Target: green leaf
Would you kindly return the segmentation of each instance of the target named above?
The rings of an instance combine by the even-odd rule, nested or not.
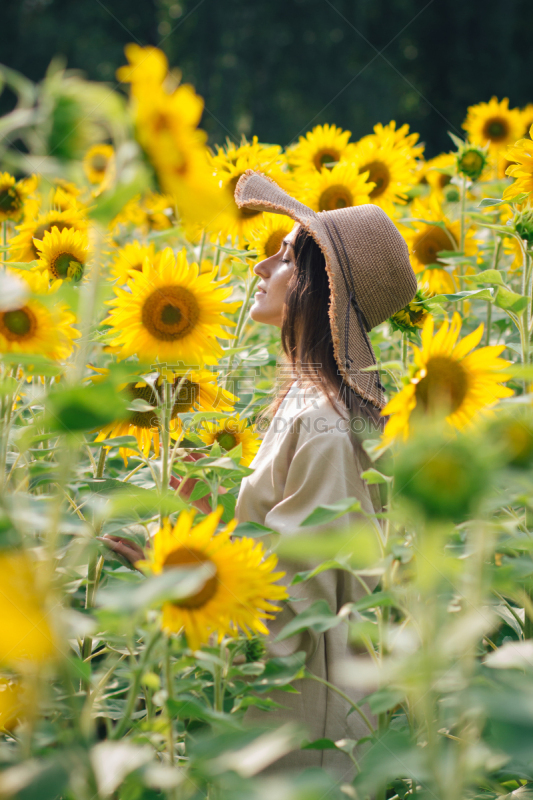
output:
[[[271,689],[287,686],[294,680],[303,678],[305,674],[305,663],[306,655],[304,651],[299,651],[289,656],[270,659],[266,663],[264,672],[261,677],[250,685],[250,688],[257,692],[265,692]]]
[[[375,469],[371,468],[361,473],[361,476],[365,481],[368,485],[383,484],[392,482],[393,478],[389,476],[384,475]]]
[[[135,180],[126,185],[119,185],[113,192],[103,193],[96,201],[90,212],[90,217],[103,225],[107,225],[122,209],[127,202],[146,188],[147,184],[147,176],[141,173]]]
[[[458,149],[462,148],[465,144],[465,141],[460,138],[451,132],[449,130],[447,133],[452,140],[455,145]]]
[[[510,205],[514,203],[521,203],[528,197],[528,193],[521,193],[505,200],[501,199],[483,198],[478,205],[478,208],[489,208],[487,207],[495,208],[499,206],[506,205]]]
[[[360,611],[385,606],[394,606],[396,602],[394,597],[389,592],[376,592],[371,594],[366,595],[356,602],[350,604],[352,609]]]
[[[97,605],[106,609],[126,614],[135,614],[152,607],[157,607],[167,601],[175,601],[192,596],[202,589],[206,582],[213,574],[213,566],[207,563],[185,568],[173,568],[156,576],[140,580],[137,584],[99,590],[96,599]]]
[[[105,382],[76,387],[62,387],[51,392],[47,398],[45,407],[48,423],[52,430],[65,433],[90,431],[108,424],[114,421],[126,418],[128,415],[126,398],[116,391],[116,387],[111,382]]]
[[[474,275],[466,275],[464,280],[477,284],[491,283],[500,286],[504,286],[502,275],[498,270],[493,269],[489,269]]]
[[[156,489],[147,489],[131,483],[109,478],[100,480],[94,480],[90,479],[85,481],[92,491],[102,496],[111,495],[112,502],[109,513],[115,516],[122,514],[138,512],[148,515],[159,512],[167,515],[176,511],[180,511],[188,507],[185,501],[170,492],[162,496]]]
[[[498,800],[533,800],[533,783],[530,782],[518,788],[510,793],[503,795],[499,795]]]
[[[493,300],[493,289],[478,289],[480,290],[464,291],[452,294],[447,294],[437,295],[428,299],[426,302],[427,305],[439,304],[439,305],[451,302],[459,302],[463,300]]]
[[[330,560],[323,562],[315,568],[305,571],[298,572],[293,578],[290,585],[297,585],[297,584],[308,580],[325,571],[332,569],[350,570],[348,566],[336,560]]]
[[[343,619],[332,612],[325,600],[321,599],[316,601],[307,609],[299,614],[285,626],[275,639],[278,642],[289,638],[301,632],[309,629],[319,633],[322,633],[338,625]]]
[[[257,523],[249,522],[244,522],[237,525],[232,535],[242,537],[249,537],[256,538],[271,534],[279,535],[277,533],[269,528]]]
[[[367,702],[373,714],[379,714],[387,711],[397,706],[405,698],[405,693],[400,690],[391,688],[387,688],[383,687],[365,698],[364,702]]]
[[[210,493],[210,487],[204,482],[198,481],[194,487],[189,499],[191,503],[192,503],[204,497]]]
[[[334,503],[322,506],[318,506],[301,524],[301,526],[322,525],[333,521],[341,517],[347,513],[357,513],[362,511],[361,503],[354,498],[346,498]]]
[[[527,307],[529,302],[529,298],[525,296],[516,293],[502,286],[498,290],[495,300],[495,305],[506,311],[519,315],[523,313]]]
[[[301,750],[317,750],[338,749],[334,741],[326,738],[322,738],[313,741],[301,746]]]

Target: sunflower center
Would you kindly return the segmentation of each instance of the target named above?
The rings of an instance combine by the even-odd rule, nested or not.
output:
[[[83,274],[84,266],[72,253],[59,253],[51,264],[51,271],[56,278],[67,279],[71,279],[74,281],[79,281]]]
[[[369,196],[373,199],[379,196],[385,192],[390,182],[390,173],[388,167],[381,161],[377,160],[370,162],[359,169],[359,173],[370,172],[366,182],[371,182],[375,183],[375,187],[371,191]]]
[[[348,187],[341,184],[338,184],[327,187],[321,194],[319,200],[319,210],[324,211],[333,210],[348,207],[353,205],[353,196]]]
[[[243,208],[239,208],[238,212],[241,218],[248,219],[257,216],[263,212],[261,212],[256,210]],[[230,189],[232,196],[234,196],[235,189],[240,178],[243,173],[239,173],[239,174],[230,179],[228,185]]]
[[[475,173],[479,173],[482,171],[484,164],[484,157],[476,150],[472,149],[466,151],[461,158],[460,163],[460,167],[466,174]],[[512,162],[508,162],[509,165]]]
[[[237,440],[235,435],[227,431],[223,431],[223,432],[217,435],[216,439],[222,450],[229,451],[233,449],[237,444]]]
[[[0,332],[10,341],[19,341],[30,337],[34,332],[36,324],[35,316],[27,306],[23,308],[6,312],[0,315]]]
[[[440,173],[438,180],[439,187],[442,189],[446,186],[451,182],[451,176],[447,174],[443,173]]]
[[[6,213],[12,213],[18,211],[21,206],[20,198],[12,186],[1,191],[0,192],[0,211]]]
[[[183,338],[193,330],[200,316],[200,309],[194,294],[184,287],[178,286],[165,286],[157,289],[148,296],[144,303],[142,310],[142,324],[154,338],[163,341],[174,341]]]
[[[97,172],[105,172],[106,168],[107,168],[108,160],[103,154],[98,154],[93,157],[92,162],[92,168]]]
[[[281,248],[281,244],[287,233],[287,231],[281,230],[277,230],[272,233],[267,240],[264,247],[265,253],[267,258],[277,254]]]
[[[132,399],[141,399],[153,406],[157,406],[158,399],[151,386],[146,384],[138,386],[132,383],[126,387],[126,391]],[[130,418],[130,423],[140,428],[147,429],[157,427],[160,421],[154,409],[151,410],[142,412],[133,412]]]
[[[178,567],[184,569],[197,567],[206,564],[214,564],[205,554],[198,550],[190,548],[182,547],[169,553],[163,563],[163,568],[166,569],[174,567]],[[189,597],[174,601],[173,604],[181,608],[196,609],[203,607],[210,601],[217,591],[218,583],[218,576],[216,572],[213,576],[207,579],[203,587],[194,594]]]
[[[455,238],[449,230],[445,230],[437,226],[427,226],[416,239],[412,249],[414,254],[423,265],[427,265],[439,263],[437,255],[439,252],[452,249],[452,243],[456,242]]]
[[[340,154],[338,150],[332,149],[323,149],[317,152],[313,158],[313,162],[317,170],[320,171],[324,166],[330,169],[340,160]]]
[[[186,413],[192,410],[193,407],[199,396],[199,385],[187,379],[183,380],[177,379],[174,384],[175,388],[179,387],[174,396],[174,403],[171,416],[173,420],[175,418],[181,413]]]
[[[488,118],[483,128],[483,133],[485,137],[495,142],[499,142],[507,138],[509,131],[508,121],[501,117]]]
[[[468,388],[468,376],[460,362],[447,356],[434,356],[429,359],[426,366],[426,375],[419,382],[416,387],[416,397],[426,412],[444,408],[447,413],[453,413],[459,409],[466,396]]]
[[[60,231],[71,226],[60,220],[52,220],[51,222],[42,224],[36,228],[32,236],[32,242],[31,246],[35,256],[35,258],[39,258],[39,252],[33,243],[33,239],[42,240],[46,232],[51,232],[53,227],[55,227]]]

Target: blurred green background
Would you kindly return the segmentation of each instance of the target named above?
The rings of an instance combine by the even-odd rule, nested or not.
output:
[[[404,121],[421,134],[428,158],[449,147],[447,129],[459,134],[468,104],[508,95],[511,105],[522,106],[533,100],[531,32],[533,28],[533,3],[519,0],[332,0],[3,0],[0,33],[0,61],[36,81],[42,79],[53,56],[62,56],[68,67],[82,70],[86,77],[115,85],[115,69],[124,62],[123,46],[130,41],[160,46],[168,56],[171,66],[180,66],[185,80],[193,83],[206,102],[203,123],[212,143],[255,133],[261,141],[288,145],[315,124],[330,122],[351,130],[355,138],[371,131],[375,122]],[[0,97],[0,112],[7,112],[15,100],[6,90]]]

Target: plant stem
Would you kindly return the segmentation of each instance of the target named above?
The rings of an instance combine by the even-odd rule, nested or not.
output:
[[[103,557],[95,553],[90,556],[88,563],[87,582],[86,586],[85,609],[93,608],[96,593],[101,575],[104,561]],[[108,448],[102,447],[100,453],[95,476],[96,480],[100,480],[103,476]],[[92,647],[92,637],[86,636],[84,639],[82,649],[82,660],[86,659],[91,655]],[[96,538],[100,533],[101,527],[101,523],[99,522],[94,525],[94,534]]]
[[[341,697],[356,711],[372,733],[374,733],[375,729],[368,717],[358,704],[354,701],[338,687],[324,679],[318,677],[308,671],[306,671],[305,677],[320,683],[326,686],[331,690],[337,693]]]
[[[407,333],[403,332],[405,333],[402,333],[402,362],[404,367],[407,371]]]
[[[165,658],[165,673],[167,693],[167,700],[173,700],[173,682],[171,656],[171,638],[168,636]],[[167,745],[170,763],[174,766],[175,760],[175,754],[174,733],[172,716],[169,710],[167,713],[168,720],[167,741]]]
[[[205,228],[202,233],[200,244],[200,247],[198,259],[198,265],[201,270],[201,265],[203,257],[204,248],[206,239],[206,235]]]
[[[158,627],[148,641],[142,656],[141,661],[134,673],[123,715],[113,732],[110,738],[114,740],[121,738],[125,731],[135,706],[142,676],[152,650],[161,635],[161,631]]]
[[[172,386],[165,378],[163,386],[162,432],[162,458],[161,481],[161,495],[162,499],[168,492],[170,475],[170,427],[172,407]],[[161,512],[161,523],[162,525],[164,516]]]
[[[242,333],[248,314],[248,308],[250,299],[259,280],[259,276],[254,276],[246,283],[245,296],[240,310],[235,333],[235,338],[233,342],[233,347],[238,347],[240,343]],[[224,388],[226,388],[231,376],[236,354],[233,354],[230,358],[227,375],[224,382]]]

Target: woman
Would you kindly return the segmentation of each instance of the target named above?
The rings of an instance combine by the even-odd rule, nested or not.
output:
[[[275,413],[252,467],[255,471],[241,484],[236,513],[239,520],[263,524],[285,537],[293,535],[317,506],[330,504],[348,497],[357,499],[366,515],[381,509],[379,498],[360,476],[368,466],[360,441],[380,429],[384,395],[368,331],[408,304],[416,292],[416,278],[410,265],[406,244],[389,218],[373,204],[316,213],[289,196],[269,178],[249,170],[239,180],[235,194],[237,205],[252,212],[265,211],[289,215],[296,223],[277,254],[257,264],[254,271],[261,278],[250,314],[255,321],[280,327],[282,343],[291,375],[274,406]],[[365,589],[351,573],[332,569],[290,587],[291,598],[271,626],[269,654],[280,656],[304,650],[307,669],[320,679],[334,684],[357,700],[360,695],[350,687],[343,687],[338,670],[349,654],[345,623],[320,634],[308,631],[278,643],[273,640],[284,626],[317,600],[325,600],[333,612],[363,596]],[[261,724],[298,721],[306,728],[308,739],[359,739],[369,732],[364,722],[342,697],[322,683],[302,679],[294,682],[299,694],[278,691],[269,695],[284,707],[267,714],[250,708],[249,719]],[[340,778],[349,776],[347,757],[338,750],[297,750],[277,762],[275,767],[323,766],[334,770]],[[354,512],[325,527],[328,532],[334,527],[354,526],[354,542],[365,517]],[[288,584],[295,573],[314,567],[312,560],[284,563]],[[127,545],[116,541],[110,546],[135,560]],[[181,495],[189,496],[194,484],[188,480]],[[303,530],[307,535],[325,528],[307,526]],[[204,499],[201,511],[210,510]]]

